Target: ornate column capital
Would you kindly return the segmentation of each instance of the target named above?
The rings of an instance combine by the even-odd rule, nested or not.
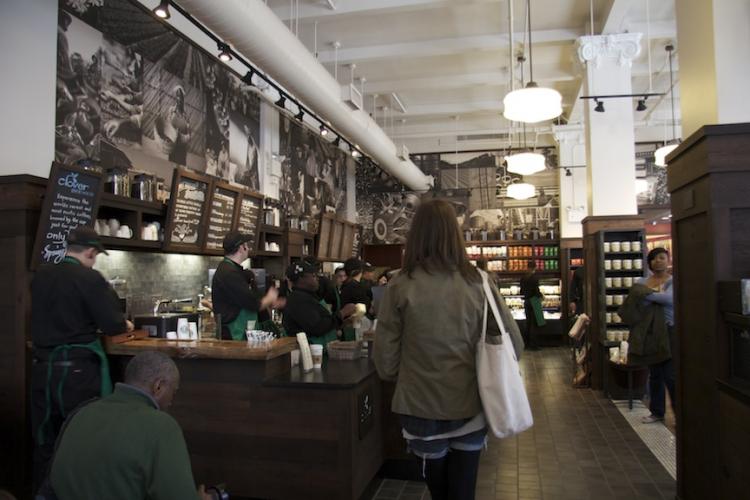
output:
[[[579,59],[582,63],[593,62],[595,67],[599,67],[603,59],[616,59],[620,66],[624,66],[631,67],[633,59],[639,55],[641,50],[640,41],[642,37],[642,33],[623,33],[617,34],[586,36],[579,37],[576,42]]]
[[[552,129],[555,139],[560,146],[565,145],[581,145],[585,143],[585,128],[581,125],[553,125]]]

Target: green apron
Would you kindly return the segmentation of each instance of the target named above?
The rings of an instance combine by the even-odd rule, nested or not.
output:
[[[537,326],[544,326],[546,322],[544,318],[541,297],[537,296],[532,296],[529,300],[533,310]]]
[[[81,348],[90,350],[99,357],[100,363],[100,375],[101,381],[100,392],[101,398],[112,393],[112,383],[110,375],[108,359],[101,344],[101,340],[99,338],[87,344],[65,344],[55,347],[50,354],[48,360],[47,380],[45,390],[45,416],[37,433],[37,440],[39,445],[43,445],[45,433],[43,431],[48,424],[51,416],[51,381],[54,361],[58,354],[61,353],[64,361],[68,361],[68,352],[74,348]],[[57,393],[57,397],[61,415],[65,417],[63,394],[63,387],[68,374],[68,366],[66,365],[56,389]]]
[[[242,308],[236,319],[227,325],[231,336],[232,340],[243,340],[247,338],[246,335],[247,321],[251,320],[257,322],[258,316],[257,312],[253,312]]]

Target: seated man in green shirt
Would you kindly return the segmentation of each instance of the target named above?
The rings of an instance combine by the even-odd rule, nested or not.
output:
[[[205,492],[202,485],[196,490],[185,440],[179,425],[165,410],[170,406],[179,384],[179,372],[173,361],[163,353],[145,352],[134,357],[126,367],[124,383],[117,383],[113,394],[80,408],[65,425],[53,460],[50,477],[52,489],[60,500],[96,499],[125,500],[158,499],[191,499],[208,500],[214,497]]]

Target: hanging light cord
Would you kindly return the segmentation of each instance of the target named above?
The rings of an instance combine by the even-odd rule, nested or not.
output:
[[[677,140],[676,127],[676,122],[674,100],[674,93],[673,70],[672,58],[673,54],[673,48],[669,50],[669,57],[670,79],[670,92],[671,106],[672,122],[673,136],[673,140]]]
[[[530,0],[527,0],[527,13],[528,25],[529,47],[529,61],[530,71],[529,69],[530,75],[530,83],[534,82],[533,75],[533,63],[532,44],[531,17]]]

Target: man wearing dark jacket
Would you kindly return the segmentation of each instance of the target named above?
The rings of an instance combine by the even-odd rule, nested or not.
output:
[[[214,313],[221,316],[222,332],[222,338],[228,340],[244,340],[247,321],[258,321],[258,312],[274,305],[279,295],[275,288],[270,288],[263,297],[251,288],[251,279],[246,271],[242,267],[242,263],[249,257],[251,236],[235,231],[229,231],[223,241],[225,256],[217,268],[212,280],[212,300]]]
[[[325,301],[317,296],[319,286],[317,272],[317,267],[306,261],[301,261],[290,266],[287,271],[287,277],[292,284],[292,291],[288,295],[283,317],[283,323],[286,333],[291,336],[301,332],[305,332],[311,344],[325,345],[329,342],[337,339],[337,331],[341,326],[344,320],[354,312],[355,306],[351,304],[343,307],[340,311],[331,313],[327,307]]]
[[[68,414],[84,401],[111,393],[111,387],[107,359],[100,342],[100,331],[107,335],[116,335],[133,329],[133,324],[126,320],[117,300],[117,295],[101,274],[93,268],[99,253],[107,254],[96,232],[92,228],[78,227],[68,234],[65,258],[58,264],[42,266],[36,273],[32,283],[32,302],[31,331],[33,346],[33,362],[31,379],[31,422],[35,446],[34,455],[34,485],[38,486],[46,473],[60,427]]]

